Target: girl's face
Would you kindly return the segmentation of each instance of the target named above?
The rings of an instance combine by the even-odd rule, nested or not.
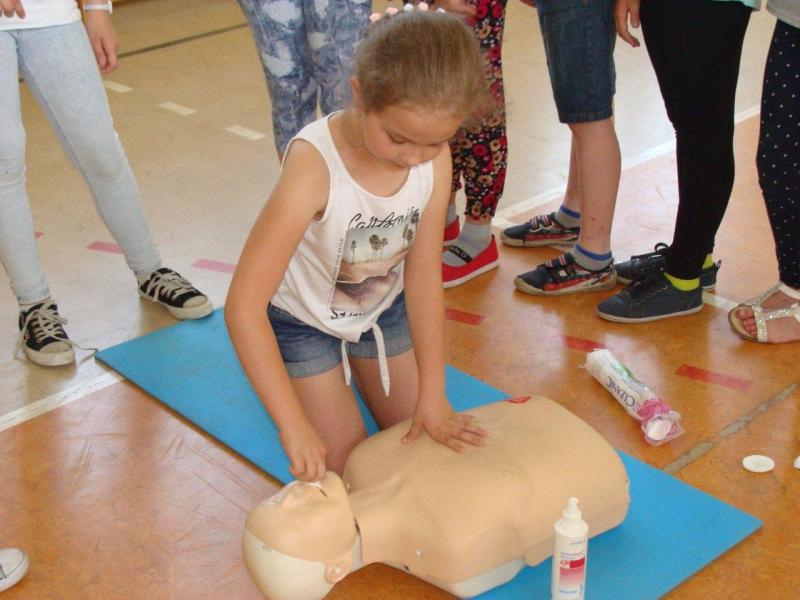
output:
[[[405,169],[427,162],[435,158],[460,126],[462,119],[446,111],[425,109],[421,107],[408,105],[394,105],[377,112],[368,112],[364,115],[363,124],[364,144],[372,156],[385,165]]]

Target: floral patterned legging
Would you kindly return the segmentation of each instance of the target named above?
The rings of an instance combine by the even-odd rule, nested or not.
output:
[[[463,177],[466,199],[465,215],[486,222],[492,219],[504,188],[507,162],[507,144],[501,49],[505,18],[506,0],[475,0],[476,14],[466,22],[472,27],[487,58],[487,79],[496,107],[490,116],[481,121],[462,127],[450,142],[453,165],[453,175],[452,192],[459,191]]]

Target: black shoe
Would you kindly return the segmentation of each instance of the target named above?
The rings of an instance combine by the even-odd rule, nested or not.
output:
[[[623,283],[630,283],[644,279],[650,275],[663,272],[666,268],[669,246],[664,243],[657,243],[654,252],[632,256],[630,260],[615,265],[618,280]],[[714,289],[716,282],[716,277],[721,265],[721,261],[702,269],[700,276],[700,284],[704,291]]]
[[[172,315],[179,319],[195,319],[205,317],[213,311],[213,304],[209,299],[178,273],[168,268],[160,268],[152,273],[140,283],[138,290],[140,296],[151,301],[165,306]]]
[[[683,291],[676,288],[661,274],[655,274],[643,280],[634,282],[615,295],[600,303],[596,310],[598,316],[611,321],[628,323],[646,322],[691,314],[701,311],[703,304],[702,287],[689,291]]]
[[[20,313],[19,320],[20,335],[19,344],[30,362],[43,366],[59,366],[72,363],[75,359],[75,354],[73,346],[62,326],[68,322],[59,315],[56,303],[47,300],[31,307]]]

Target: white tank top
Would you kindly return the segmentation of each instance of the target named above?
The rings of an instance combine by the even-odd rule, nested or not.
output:
[[[0,30],[29,29],[69,24],[81,19],[80,11],[75,0],[22,0],[26,15],[25,19],[21,19],[15,15],[11,17],[0,16]],[[102,3],[105,0],[97,0]]]
[[[351,177],[336,149],[329,127],[329,115],[309,124],[292,139],[304,139],[314,146],[323,158],[329,171],[330,185],[326,207],[321,218],[310,223],[290,262],[272,303],[305,323],[342,340],[344,369],[349,381],[349,370],[345,342],[357,342],[364,331],[373,330],[378,345],[382,379],[388,395],[388,371],[381,332],[376,323],[380,314],[390,306],[402,291],[404,258],[411,248],[420,220],[433,189],[433,162],[427,162],[411,168],[406,181],[399,191],[388,197],[377,196],[365,190]]]

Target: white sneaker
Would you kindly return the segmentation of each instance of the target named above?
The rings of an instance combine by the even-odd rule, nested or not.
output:
[[[161,268],[151,273],[146,279],[139,282],[138,292],[140,296],[151,301],[165,306],[172,315],[179,319],[197,319],[209,315],[213,309],[213,304],[209,299],[178,273],[168,268]]]
[[[26,554],[17,548],[0,549],[0,592],[7,590],[19,582],[28,571],[29,562]]]

